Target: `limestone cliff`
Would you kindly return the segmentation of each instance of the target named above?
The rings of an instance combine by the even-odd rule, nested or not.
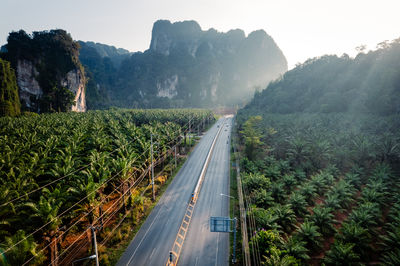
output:
[[[212,107],[222,105],[233,105],[242,103],[251,98],[254,93],[256,87],[265,87],[270,81],[275,79],[287,71],[287,60],[272,38],[263,30],[255,31],[246,36],[244,32],[238,29],[229,31],[225,33],[210,29],[204,32],[196,21],[186,21],[172,23],[166,20],[160,20],[154,23],[149,50],[131,54],[118,65],[113,65],[115,75],[111,76],[102,69],[110,69],[104,56],[102,61],[100,49],[96,58],[94,52],[86,49],[81,51],[82,62],[97,75],[96,80],[98,86],[106,89],[112,105],[127,107]]]
[[[35,77],[39,74],[36,68],[32,62],[27,60],[22,59],[18,60],[16,72],[17,72],[17,82],[19,89],[19,95],[23,105],[29,109],[33,109],[40,108],[35,106],[35,104],[39,98],[41,98],[43,94],[43,90],[40,87],[38,82]]]
[[[86,80],[84,69],[79,61],[79,46],[77,42],[73,41],[70,35],[62,30],[55,30],[39,32],[34,32],[31,36],[22,31],[10,33],[3,56],[8,59],[16,70],[22,110],[26,110],[40,113],[44,112],[65,111],[73,111],[82,112],[86,111],[86,101],[85,92]]]
[[[287,71],[287,61],[281,50],[270,36],[263,30],[254,31],[247,36],[241,29],[231,30],[225,33],[211,29],[204,31],[196,21],[171,22],[167,20],[159,20],[154,23],[149,49],[143,52],[131,53],[105,45],[81,42],[80,59],[88,73],[92,73],[88,86],[88,100],[91,108],[105,108],[104,103],[114,106],[129,107],[158,107],[162,108],[175,107],[211,107],[223,105],[235,105],[245,102],[251,98],[257,87],[265,87],[270,81],[275,79]]]
[[[65,78],[61,81],[61,85],[71,91],[74,95],[74,101],[75,103],[71,108],[72,111],[81,112],[85,112],[86,110],[85,88],[86,80],[84,73],[79,69],[75,69],[68,72]]]

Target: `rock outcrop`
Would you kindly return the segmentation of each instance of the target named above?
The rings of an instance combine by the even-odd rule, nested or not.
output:
[[[37,100],[42,97],[43,91],[39,85],[39,84],[35,77],[39,74],[33,62],[23,59],[18,60],[16,72],[17,72],[17,82],[19,89],[19,94],[22,105],[30,109],[36,109],[40,112],[39,108],[36,104]]]
[[[86,105],[85,88],[87,79],[85,76],[84,69],[79,61],[79,47],[78,43],[74,41],[68,33],[62,30],[54,30],[39,32],[34,32],[31,36],[22,31],[9,33],[8,42],[3,50],[2,56],[9,60],[16,71],[22,110],[26,110],[34,112],[73,111],[82,112],[86,111]]]
[[[130,107],[213,107],[217,105],[233,105],[242,103],[251,98],[254,93],[256,87],[265,87],[270,81],[275,79],[287,71],[287,61],[282,52],[271,37],[263,30],[252,32],[247,37],[241,29],[232,30],[225,33],[219,32],[214,29],[203,31],[198,23],[194,21],[172,22],[165,20],[160,20],[154,23],[149,50],[131,54],[120,63],[111,66],[106,62],[113,61],[121,56],[115,53],[104,56],[102,47],[97,43],[96,48],[98,52],[87,49],[88,42],[81,51],[80,58],[86,69],[93,72],[96,83],[91,86],[91,91],[95,91],[97,87],[103,88],[107,96],[102,98],[97,95],[99,102],[106,98],[110,98],[110,103],[115,106]],[[104,69],[113,69],[113,71],[104,71]]]
[[[77,112],[85,112],[86,110],[85,87],[86,83],[86,79],[84,74],[80,69],[76,69],[68,72],[65,78],[61,81],[61,85],[71,91],[74,95],[74,100],[75,104],[71,106],[71,110]]]

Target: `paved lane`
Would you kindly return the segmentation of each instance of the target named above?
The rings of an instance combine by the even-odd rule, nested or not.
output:
[[[206,133],[198,144],[167,189],[141,228],[120,259],[117,265],[165,265],[170,250],[173,244],[190,198],[195,186],[209,149],[218,130],[217,125],[221,123],[221,119]]]
[[[220,233],[210,232],[209,223],[210,216],[229,216],[229,198],[225,196],[221,196],[221,193],[229,196],[229,172],[230,150],[230,138],[232,119],[230,118],[225,121],[224,128],[217,141],[204,181],[194,212],[179,261],[178,265],[229,265],[229,233]]]

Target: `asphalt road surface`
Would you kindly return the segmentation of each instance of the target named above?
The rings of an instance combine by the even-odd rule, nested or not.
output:
[[[218,125],[224,127],[218,139],[197,201],[192,219],[178,265],[228,265],[229,239],[227,233],[209,233],[209,216],[228,216],[229,208],[229,198],[220,195],[229,193],[229,151],[230,145],[228,144],[232,119],[221,118],[202,138],[167,189],[116,265],[165,265],[171,248],[175,240],[180,225],[201,171],[212,142],[219,129]]]
[[[216,143],[210,163],[208,167],[199,197],[196,204],[192,219],[178,264],[179,265],[229,265],[229,233],[222,233],[210,232],[209,223],[210,216],[229,216],[229,196],[229,179],[230,147],[231,117],[225,121],[224,127]]]

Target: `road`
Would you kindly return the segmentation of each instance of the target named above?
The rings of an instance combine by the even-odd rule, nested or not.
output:
[[[203,166],[204,162],[213,140],[218,131],[218,127],[224,120],[229,126],[224,125],[215,147],[195,209],[179,263],[181,265],[194,265],[193,260],[199,265],[216,265],[228,265],[228,235],[220,233],[210,233],[208,226],[209,215],[216,216],[228,215],[229,207],[229,198],[221,196],[220,193],[229,194],[229,150],[230,146],[227,142],[231,127],[231,119],[221,118],[202,138],[167,189],[116,265],[165,265],[168,258],[169,252],[173,245],[189,201]],[[205,264],[198,258],[189,255],[194,252],[201,255],[211,251],[214,256],[207,255],[207,264]],[[198,233],[208,231],[202,234],[201,240],[204,246],[196,245]],[[213,257],[218,261],[211,263]],[[214,242],[212,246],[209,241]]]
[[[229,216],[229,197],[224,195],[229,195],[229,174],[230,152],[230,136],[232,119],[227,119],[223,130],[217,141],[204,181],[193,215],[192,219],[178,264],[181,265],[229,265],[229,233],[222,233],[210,232],[209,223],[210,216]]]

